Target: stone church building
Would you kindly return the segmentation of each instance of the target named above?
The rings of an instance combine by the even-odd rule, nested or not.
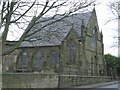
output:
[[[29,36],[31,37],[25,39],[17,49],[12,53],[3,57],[3,72],[25,72],[30,73],[28,72],[49,73],[59,73],[69,75],[83,75],[98,76],[105,75],[106,69],[106,63],[104,59],[104,50],[103,37],[102,32],[99,31],[98,23],[96,13],[94,9],[92,12],[79,13],[71,15],[68,17],[47,27],[40,31],[35,34],[31,35],[30,34],[32,33],[44,24],[39,24],[34,27],[33,28],[28,35]],[[7,45],[5,46],[8,48],[15,43],[9,41]],[[60,16],[56,17],[59,18],[59,17]]]

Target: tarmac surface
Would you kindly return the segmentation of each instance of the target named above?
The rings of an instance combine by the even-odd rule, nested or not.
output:
[[[120,81],[114,81],[114,82],[104,82],[104,83],[98,83],[98,84],[83,85],[83,86],[78,86],[73,88],[81,88],[87,90],[87,89],[90,89],[93,90],[94,89],[94,90],[104,90],[104,89],[113,90],[116,89],[116,90],[120,90]],[[103,88],[105,88],[103,89]],[[86,89],[85,88],[86,88]]]

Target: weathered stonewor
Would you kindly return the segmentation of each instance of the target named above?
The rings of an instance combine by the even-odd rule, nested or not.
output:
[[[8,73],[10,74],[5,73],[7,74],[2,74],[2,87],[5,88],[53,88],[57,87],[58,83],[58,78],[57,74],[47,74],[33,73]]]
[[[2,84],[3,88],[58,88],[59,85],[60,88],[69,87],[79,86],[83,85],[88,84],[98,83],[111,81],[111,78],[107,76],[88,76],[72,75],[60,75],[60,78],[58,78],[58,74],[54,73],[53,74],[49,73],[6,73],[2,74]]]
[[[98,83],[111,81],[110,77],[106,76],[86,76],[72,75],[61,75],[60,82],[60,87],[65,88],[63,87],[68,87],[79,86],[83,85],[88,84]]]

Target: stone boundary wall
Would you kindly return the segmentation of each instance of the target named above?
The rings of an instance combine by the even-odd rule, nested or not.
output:
[[[107,82],[111,81],[111,78],[107,76],[86,76],[72,75],[61,75],[60,82],[60,87],[71,87],[84,85],[91,84],[99,83],[103,82]]]
[[[47,74],[33,73],[8,73],[10,74],[5,73],[3,74],[2,75],[2,87],[5,88],[49,88],[47,87],[52,88],[59,87],[57,86],[58,84],[58,74]]]
[[[60,88],[69,87],[79,86],[87,84],[92,84],[96,83],[107,82],[111,81],[111,78],[107,76],[87,76],[71,75],[60,75],[60,76],[59,78],[58,74],[54,73],[52,74],[48,73],[44,74],[46,73],[43,74],[39,73],[5,73],[3,74],[2,75],[2,84],[3,88],[57,88],[59,86]]]

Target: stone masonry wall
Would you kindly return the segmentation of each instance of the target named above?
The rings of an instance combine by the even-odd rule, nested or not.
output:
[[[2,74],[2,84],[3,88],[57,88],[59,83],[60,88],[69,87],[80,86],[82,85],[95,83],[106,82],[111,81],[111,78],[106,76],[87,76],[71,75],[60,75],[60,79],[58,81],[58,74],[52,73],[54,74],[51,74],[47,73],[49,74],[33,73],[8,73],[10,74],[5,73],[7,74]],[[61,82],[58,82],[59,81]]]
[[[98,83],[107,82],[111,81],[111,78],[107,76],[86,76],[72,75],[61,75],[60,82],[60,87],[64,88],[65,86],[65,88],[79,86],[83,85],[92,84]]]
[[[58,78],[57,74],[47,74],[33,73],[10,73],[12,74],[8,73],[10,74],[5,73],[7,74],[2,74],[2,84],[3,88],[49,88],[47,87],[52,88],[59,87],[57,86],[58,82]]]

